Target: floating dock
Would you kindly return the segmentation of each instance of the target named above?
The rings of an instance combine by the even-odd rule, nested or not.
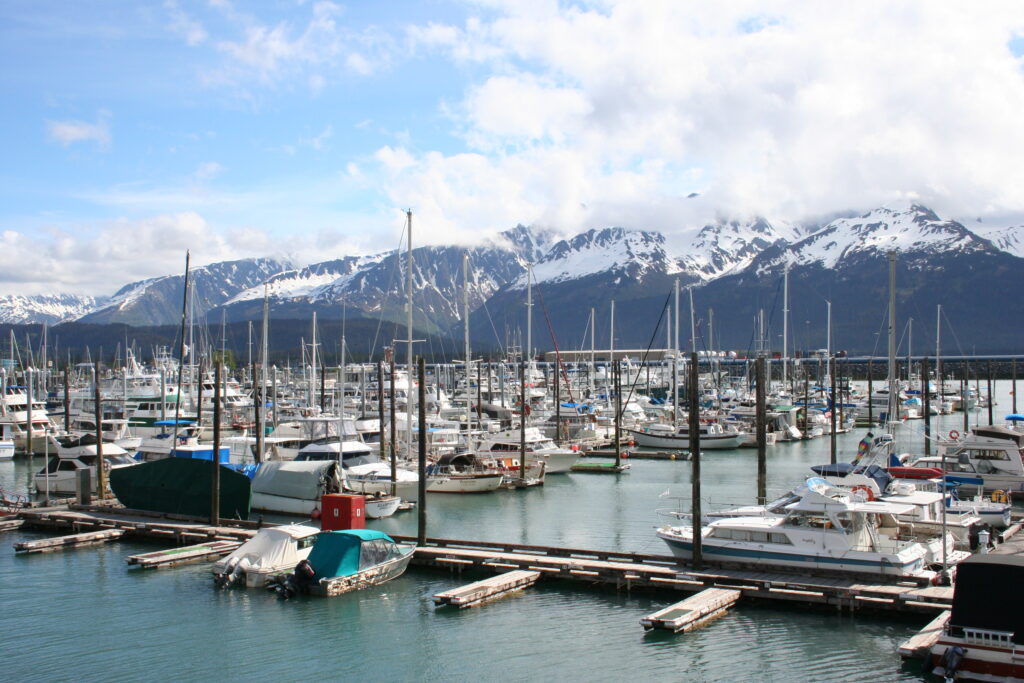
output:
[[[0,532],[8,531],[18,529],[24,524],[24,520],[13,518],[11,519],[0,519]]]
[[[232,552],[243,544],[239,541],[232,541],[221,540],[195,545],[179,547],[127,557],[126,562],[130,565],[138,566],[144,569],[170,567],[190,562],[218,558],[222,557]]]
[[[622,463],[617,465],[613,462],[578,462],[570,467],[570,472],[594,473],[617,474],[629,469],[630,465],[627,463]]]
[[[19,515],[26,527],[47,530],[80,532],[113,529],[122,531],[134,538],[144,538],[169,542],[176,545],[188,545],[217,540],[232,540],[244,542],[256,534],[256,523],[225,520],[225,524],[215,527],[195,519],[179,515],[167,515],[107,506],[84,506],[74,505],[60,508],[43,508],[22,510]]]
[[[16,551],[29,554],[34,553],[52,552],[66,549],[96,545],[115,540],[123,535],[125,531],[118,529],[108,529],[100,531],[89,532],[22,542],[13,544]]]
[[[628,459],[672,460],[689,460],[689,455],[688,451],[670,450],[632,449],[628,449]],[[583,453],[583,456],[589,458],[615,458],[614,450],[589,450]]]
[[[541,572],[544,577],[614,586],[618,589],[659,589],[696,593],[714,587],[741,590],[743,598],[826,607],[842,611],[866,611],[935,614],[951,607],[953,592],[952,587],[924,586],[916,581],[884,583],[885,577],[844,574],[815,576],[776,570],[734,568],[719,564],[697,570],[679,565],[675,557],[541,546],[462,541],[447,539],[429,539],[418,547],[412,565],[445,568],[461,572],[469,569],[493,572],[521,569]],[[397,540],[415,541],[415,538],[392,535]]]
[[[534,584],[541,577],[541,572],[529,570],[513,570],[493,577],[472,583],[462,587],[436,594],[432,597],[435,605],[442,606],[449,605],[464,608],[478,605],[504,597],[512,592],[520,590]]]
[[[645,630],[662,629],[676,632],[688,632],[723,614],[741,598],[742,592],[736,589],[708,588],[675,604],[653,613],[639,621]]]
[[[951,611],[945,610],[913,636],[898,647],[898,652],[902,658],[922,658],[929,654],[932,648],[942,634],[951,616]]]

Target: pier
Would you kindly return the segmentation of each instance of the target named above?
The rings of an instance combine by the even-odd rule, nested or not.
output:
[[[107,529],[100,531],[89,532],[23,542],[14,544],[15,550],[26,554],[52,552],[67,549],[101,544],[118,539],[125,533],[121,529]]]
[[[456,606],[460,609],[478,605],[502,598],[513,592],[520,590],[534,584],[541,576],[540,571],[520,570],[513,570],[499,575],[434,595],[433,600],[435,605],[442,606],[447,605]]]
[[[742,592],[734,589],[708,588],[692,596],[649,615],[639,621],[645,630],[660,629],[669,630],[675,633],[691,631],[722,615],[741,598]]]

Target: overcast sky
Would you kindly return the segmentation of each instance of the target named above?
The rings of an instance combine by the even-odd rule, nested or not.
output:
[[[761,215],[791,221],[910,200],[921,201],[944,217],[1001,222],[1024,214],[1024,3],[923,0],[919,2],[699,2],[647,0],[562,3],[539,0],[360,2],[181,0],[131,2],[7,0],[0,4],[0,120],[5,136],[0,162],[0,294],[59,292],[106,294],[135,279],[181,271],[186,247],[199,263],[256,255],[288,256],[301,263],[397,247],[404,207],[413,209],[415,243],[468,243],[523,222],[568,233],[617,225],[678,234],[717,216]]]

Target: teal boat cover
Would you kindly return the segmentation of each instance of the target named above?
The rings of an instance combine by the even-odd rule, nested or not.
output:
[[[391,537],[379,531],[367,529],[354,529],[322,532],[318,536],[316,542],[308,557],[308,561],[315,571],[314,580],[354,575],[362,570],[384,561],[392,556],[395,543]]]

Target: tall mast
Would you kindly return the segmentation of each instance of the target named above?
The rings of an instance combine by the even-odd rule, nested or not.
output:
[[[889,392],[887,410],[889,423],[893,422],[899,418],[895,414],[896,400],[896,378],[895,373],[896,341],[895,330],[896,318],[895,303],[896,275],[896,260],[897,256],[895,251],[890,251],[888,255],[889,275],[889,305],[888,328],[888,368],[887,383]]]
[[[590,382],[591,395],[593,395],[594,387],[594,376],[596,367],[595,348],[596,318],[595,309],[593,306],[591,309],[591,320],[590,325],[591,339],[590,370],[589,374]]]
[[[937,307],[936,330],[936,363],[935,367],[936,385],[936,389],[939,394],[937,398],[941,401],[941,396],[943,388],[942,380],[940,346],[941,318],[941,303]]]
[[[464,331],[464,354],[467,379],[469,378],[471,353],[470,346],[469,317],[469,280],[468,276],[469,266],[469,259],[468,252],[464,252],[463,257],[463,309]]]
[[[179,363],[177,381],[175,405],[175,420],[173,434],[172,449],[177,443],[177,437],[179,424],[183,379],[182,375],[185,361],[185,328],[188,309],[190,252],[186,250],[186,257],[182,311],[179,348]],[[163,403],[165,396],[160,400]]]
[[[695,331],[695,314],[693,300],[693,290],[692,285],[688,288],[690,311],[690,341],[691,351],[695,353],[697,352]]]
[[[408,374],[407,409],[407,440],[408,456],[411,461],[413,454],[412,430],[413,416],[413,394],[412,387],[414,374],[413,365],[413,309],[412,304],[413,278],[412,227],[412,211],[408,209],[406,213],[407,219],[407,300],[406,304],[407,322],[407,366]],[[394,382],[392,378],[392,390],[394,390]],[[425,425],[420,425],[420,429],[425,429]]]
[[[680,348],[679,343],[679,330],[680,296],[679,281],[678,277],[674,282],[674,338],[672,368],[673,414],[673,426],[678,427],[679,405],[679,388],[678,373]]]
[[[784,266],[784,295],[783,318],[783,336],[782,359],[782,382],[784,386],[787,379],[788,337],[789,304],[788,291],[788,277],[789,267],[788,260]]]
[[[317,355],[317,315],[314,310],[312,317],[312,328],[311,361],[310,384],[309,392],[311,397],[308,403],[311,407],[316,403],[317,383],[317,379],[318,369],[317,364],[318,360]],[[341,435],[339,430],[339,440]]]
[[[532,369],[532,277],[532,264],[527,264],[527,336],[524,360],[529,359],[528,370]]]

